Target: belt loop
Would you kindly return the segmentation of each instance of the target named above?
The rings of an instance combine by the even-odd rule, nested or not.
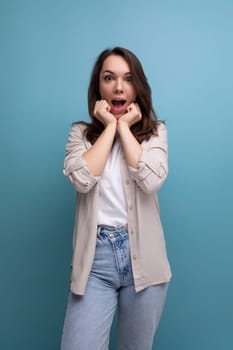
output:
[[[97,237],[100,238],[100,237],[101,227],[102,229],[101,225],[98,225],[97,228]]]

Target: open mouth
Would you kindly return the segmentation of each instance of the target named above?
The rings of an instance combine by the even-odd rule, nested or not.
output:
[[[125,106],[123,105],[127,102],[124,100],[113,100],[111,101],[113,106],[116,107],[120,107]]]

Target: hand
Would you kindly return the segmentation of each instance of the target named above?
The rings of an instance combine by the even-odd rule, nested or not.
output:
[[[110,113],[110,109],[111,109],[110,105],[108,104],[106,100],[99,100],[101,101],[96,101],[96,102],[93,114],[105,127],[110,124],[112,123],[116,123],[116,119],[113,114]]]
[[[129,128],[133,125],[141,120],[142,116],[140,108],[138,104],[136,103],[131,103],[127,108],[127,112],[122,116],[119,118],[118,123],[119,124],[123,122],[125,125],[126,123]]]

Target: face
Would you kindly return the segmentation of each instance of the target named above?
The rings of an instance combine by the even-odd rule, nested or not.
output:
[[[100,72],[99,83],[99,87],[101,98],[107,101],[111,108],[110,112],[114,115],[117,119],[127,112],[127,108],[130,104],[136,100],[136,92],[132,82],[131,72],[128,64],[123,57],[116,55],[109,55],[105,60],[103,64],[102,68]]]

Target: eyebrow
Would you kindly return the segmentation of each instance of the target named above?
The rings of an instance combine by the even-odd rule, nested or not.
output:
[[[103,71],[103,75],[105,73],[109,73],[114,75],[116,74],[112,71],[107,69],[108,70]],[[131,72],[127,72],[123,75],[131,75]]]

